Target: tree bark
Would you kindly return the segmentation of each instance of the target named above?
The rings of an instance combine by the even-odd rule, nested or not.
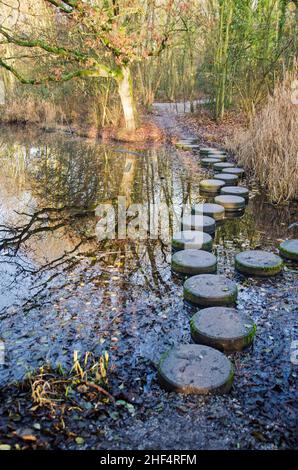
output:
[[[129,67],[122,67],[120,76],[117,78],[118,86],[118,90],[121,101],[125,121],[125,125],[126,129],[130,131],[135,131],[137,123],[136,112],[133,94],[133,86],[131,74]]]

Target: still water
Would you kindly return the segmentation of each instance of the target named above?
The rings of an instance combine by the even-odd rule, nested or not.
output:
[[[178,213],[183,205],[201,201],[199,194],[199,182],[207,173],[200,167],[198,157],[177,151],[173,147],[164,145],[142,148],[133,148],[118,144],[106,145],[54,134],[32,135],[19,132],[0,132],[0,336],[5,346],[5,365],[0,367],[0,384],[12,379],[21,379],[25,373],[48,361],[55,363],[71,363],[73,351],[101,353],[103,349],[109,349],[121,358],[130,349],[132,367],[140,357],[154,361],[165,348],[178,341],[189,341],[188,325],[182,298],[182,281],[173,276],[170,269],[171,251],[170,237],[179,225],[171,210],[165,217],[169,233],[168,239],[160,236],[138,240],[125,238],[113,240],[99,241],[96,235],[97,216],[96,209],[100,204],[107,204],[116,209],[119,196],[125,197],[126,205],[139,204],[148,209],[155,204],[162,204]],[[234,278],[233,261],[235,252],[248,247],[258,247],[275,250],[281,239],[297,237],[298,214],[296,205],[273,207],[255,188],[251,188],[251,199],[243,217],[227,221],[218,228],[214,242],[214,252],[219,258],[219,272]],[[281,283],[288,296],[293,292],[293,267],[289,266]],[[240,293],[239,308],[244,308],[246,298],[256,295],[244,282]],[[128,223],[132,215],[128,213]]]

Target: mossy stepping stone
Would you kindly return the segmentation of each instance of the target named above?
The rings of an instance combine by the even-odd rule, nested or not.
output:
[[[237,284],[229,279],[222,275],[208,274],[202,274],[189,278],[184,284],[184,299],[192,303],[203,307],[216,306],[229,306],[234,304],[237,299]]]
[[[196,150],[200,148],[200,147],[195,140],[188,139],[186,140],[181,140],[176,143],[175,144],[176,147],[183,150],[191,150],[195,149]]]
[[[205,215],[211,217],[216,221],[218,221],[224,219],[225,211],[224,207],[218,204],[208,203],[203,203],[199,204],[196,204],[192,206],[192,213],[196,215]]]
[[[226,173],[233,174],[238,176],[238,178],[243,178],[245,174],[245,170],[243,168],[235,167],[227,167],[222,170],[222,173]]]
[[[185,231],[191,230],[198,231],[202,231],[210,234],[214,234],[216,229],[216,223],[214,219],[208,216],[198,215],[190,215],[188,216],[184,216],[181,220],[181,228]]]
[[[240,253],[235,256],[235,267],[239,272],[243,274],[260,276],[264,277],[276,275],[281,271],[283,267],[283,263],[282,259],[278,256],[272,253],[266,251],[258,250],[248,250]]]
[[[287,259],[294,261],[298,261],[298,239],[293,239],[291,240],[287,240],[281,243],[279,247],[279,249],[280,255]]]
[[[256,324],[245,315],[233,308],[221,307],[212,307],[201,310],[194,315],[190,322],[192,339],[197,343],[206,345],[224,351],[241,351],[252,344],[256,331]]]
[[[217,149],[212,148],[208,147],[201,147],[200,150],[200,154],[203,155],[208,155],[210,153],[214,152],[215,150],[215,153]]]
[[[219,193],[221,188],[225,185],[225,182],[219,179],[206,179],[200,181],[199,186],[200,190],[205,192],[209,192],[214,194],[218,194]]]
[[[202,167],[210,168],[214,166],[214,164],[219,163],[220,163],[220,160],[216,158],[204,158],[200,160],[201,162]]]
[[[249,195],[249,191],[247,188],[240,186],[223,186],[225,187],[221,188],[220,193],[222,195],[230,195],[243,197],[247,202]]]
[[[215,155],[226,155],[226,152],[222,150],[216,149],[211,149],[213,150],[209,151],[208,155],[214,154]]]
[[[209,153],[208,156],[208,158],[215,158],[221,161],[221,162],[225,162],[227,160],[227,156],[225,154],[217,153]]]
[[[217,172],[216,177],[225,183],[225,185],[231,185],[231,186],[239,184],[238,183],[238,177],[239,176],[226,173],[218,173]]]
[[[217,269],[217,260],[215,256],[211,253],[206,251],[193,249],[189,249],[176,252],[172,257],[172,261],[171,265],[173,271],[180,274],[193,275],[209,273],[216,273]]]
[[[222,172],[223,169],[228,168],[233,168],[235,165],[231,163],[227,162],[221,162],[214,164],[214,166],[213,166],[215,171]]]
[[[225,215],[225,219],[227,220],[231,220],[243,217],[245,213],[245,209],[240,209],[238,210],[226,210]]]
[[[211,235],[201,231],[181,231],[173,234],[172,244],[172,248],[177,251],[181,250],[190,249],[201,249],[207,251],[211,251],[213,242]]]
[[[171,391],[186,394],[219,394],[226,393],[230,390],[233,383],[234,373],[233,365],[227,357],[222,353],[214,349],[207,346],[189,344],[191,345],[179,345],[173,348],[165,354],[163,356],[160,361],[158,371],[158,377],[162,386]]]
[[[215,203],[222,205],[225,209],[227,211],[233,211],[240,210],[245,208],[245,200],[243,197],[230,195],[219,195],[214,198]]]

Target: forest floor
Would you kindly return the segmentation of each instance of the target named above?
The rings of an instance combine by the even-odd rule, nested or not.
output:
[[[170,246],[160,259],[154,259],[155,276],[165,283],[157,295],[146,286],[127,282],[121,296],[121,310],[117,311],[108,326],[111,340],[106,339],[105,348],[109,345],[114,364],[108,372],[110,398],[81,382],[75,393],[60,397],[56,403],[39,406],[33,401],[31,384],[27,381],[4,385],[0,390],[0,445],[18,449],[178,449],[297,449],[297,406],[296,395],[297,367],[290,362],[290,346],[295,334],[297,307],[297,272],[290,267],[274,279],[262,280],[245,278],[234,273],[233,260],[236,247],[231,240],[231,234],[223,228],[222,241],[218,243],[219,272],[235,278],[239,285],[239,308],[246,311],[257,322],[257,334],[255,346],[243,354],[237,353],[230,355],[236,369],[235,384],[230,394],[222,396],[185,396],[164,391],[156,380],[156,365],[163,350],[178,341],[190,343],[189,319],[196,309],[185,306],[181,295],[182,287],[181,280],[173,280],[169,266]],[[74,274],[65,292],[61,291],[36,314],[32,311],[26,314],[33,330],[43,327],[43,321],[56,327],[53,307],[61,301],[70,302],[76,316],[81,309],[99,296],[101,273],[99,268],[84,265],[78,274]],[[210,122],[201,126],[198,120],[173,112],[172,107],[164,103],[154,106],[154,122],[167,136],[169,141],[187,137],[196,137],[202,142],[223,145],[230,123],[219,129]],[[258,231],[263,248],[275,246],[278,235],[289,235],[288,227],[298,213],[291,209],[284,222],[279,219],[275,208],[268,208],[269,223],[266,227],[258,204],[250,208],[249,225],[258,218]],[[2,328],[26,328],[22,313],[13,312],[12,318],[3,317]],[[181,160],[191,169],[198,164],[196,157],[187,151],[178,155],[178,174],[181,170]],[[77,339],[79,332],[72,326],[67,329],[61,348]],[[92,325],[93,334],[99,338],[94,321],[98,306],[90,314],[86,330]],[[201,175],[194,171],[192,177],[196,186]],[[169,144],[168,151],[176,159],[177,151]],[[247,239],[238,243],[249,243],[248,238],[251,234],[247,228]],[[110,282],[111,274],[106,274],[104,282]],[[29,335],[24,346],[32,344]],[[39,353],[47,346],[41,343]],[[24,348],[19,360],[27,354]],[[30,355],[35,354],[33,343]]]

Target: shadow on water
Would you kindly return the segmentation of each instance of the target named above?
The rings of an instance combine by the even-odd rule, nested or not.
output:
[[[125,359],[132,369],[141,360],[155,363],[161,353],[168,347],[178,341],[190,341],[188,320],[182,298],[182,281],[172,276],[170,270],[171,244],[158,235],[155,239],[137,240],[127,239],[98,241],[95,231],[98,220],[95,211],[99,204],[108,203],[117,208],[117,196],[126,196],[127,205],[163,203],[178,210],[184,204],[198,201],[200,174],[193,170],[192,164],[185,155],[183,159],[170,148],[162,146],[134,150],[113,145],[104,145],[52,135],[30,137],[11,133],[0,135],[0,266],[1,280],[0,303],[1,315],[0,336],[4,342],[6,362],[1,371],[1,382],[21,378],[28,369],[36,367],[46,361],[68,363],[75,349],[82,352],[90,350],[99,355],[103,349],[113,349],[116,362]],[[262,196],[256,195],[250,202],[243,217],[227,221],[218,228],[213,250],[219,255],[219,271],[234,277],[233,260],[235,251],[249,247],[276,248],[280,239],[297,235],[297,230],[288,227],[298,220],[297,209],[291,205],[277,208],[267,203]],[[259,302],[254,292],[246,291],[245,283],[240,298],[240,306],[249,297],[252,303]],[[170,213],[167,222],[171,234],[178,226],[175,219]]]

